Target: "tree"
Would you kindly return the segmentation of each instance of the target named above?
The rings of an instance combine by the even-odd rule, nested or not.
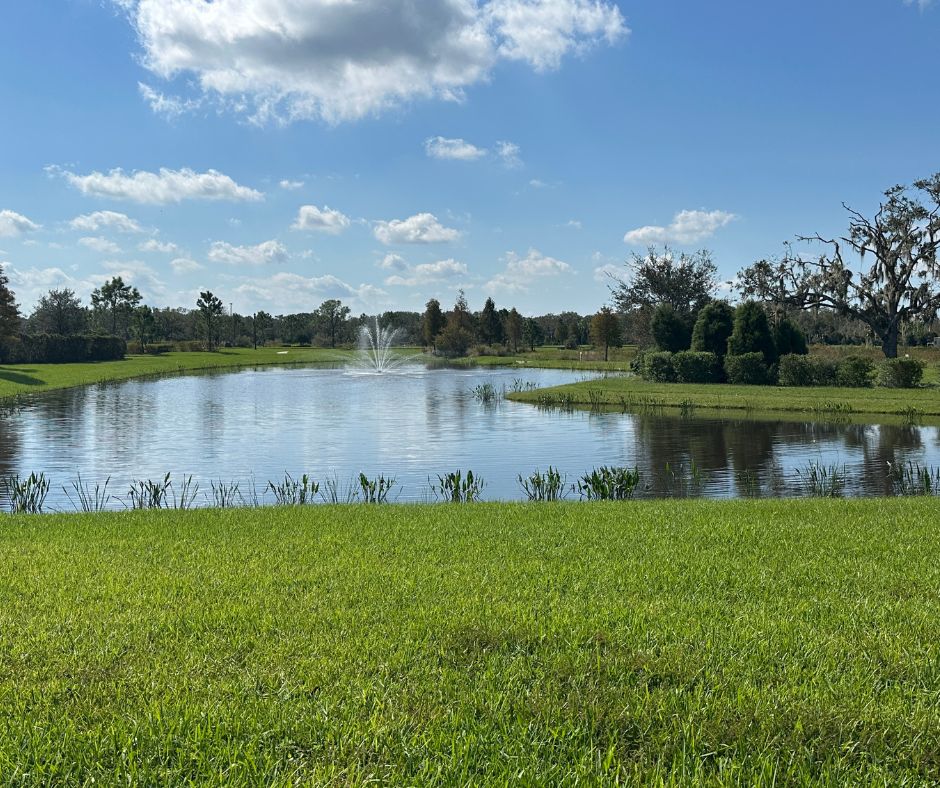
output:
[[[652,317],[651,326],[653,337],[657,346],[663,351],[678,352],[689,349],[691,341],[691,329],[687,319],[680,315],[671,304],[662,303],[657,307]]]
[[[323,302],[318,309],[316,315],[330,337],[330,347],[335,348],[337,335],[348,317],[350,313],[350,307],[342,305],[341,301],[334,299],[330,299]]]
[[[714,353],[720,360],[726,355],[728,341],[733,331],[734,321],[734,309],[726,301],[715,300],[703,307],[699,313],[692,331],[691,346],[693,351]]]
[[[597,346],[604,345],[604,361],[608,360],[609,346],[621,347],[623,343],[622,336],[622,328],[618,317],[609,306],[603,306],[599,312],[592,318],[590,326],[590,335],[592,343]]]
[[[422,336],[426,346],[435,348],[437,336],[445,326],[446,320],[444,315],[437,300],[432,298],[427,302],[425,312],[422,319]]]
[[[20,315],[13,291],[9,287],[9,280],[0,264],[0,338],[19,335],[20,331]]]
[[[523,321],[522,317],[514,307],[509,312],[505,321],[504,331],[506,339],[514,352],[517,352],[519,344],[522,338],[523,326]]]
[[[262,345],[265,345],[267,332],[270,328],[273,322],[272,316],[264,311],[258,311],[254,316],[252,323],[254,350],[258,347],[259,338]]]
[[[805,336],[799,327],[788,316],[782,316],[777,322],[773,330],[774,342],[778,358],[790,354],[808,355],[808,348]]]
[[[534,352],[536,345],[541,345],[544,340],[544,331],[541,325],[536,319],[530,318],[525,318],[523,328],[523,338],[530,351]]]
[[[492,298],[487,298],[479,319],[479,328],[481,341],[487,344],[496,344],[502,341],[503,337],[503,326]]]
[[[84,331],[86,324],[86,313],[75,293],[69,289],[57,290],[53,289],[40,299],[28,320],[28,329],[34,333],[58,334],[64,336],[78,334]]]
[[[734,328],[728,343],[728,355],[743,355],[749,353],[762,353],[767,366],[777,362],[777,352],[769,322],[764,308],[758,303],[754,301],[748,301],[739,305],[735,311]]]
[[[614,303],[618,310],[625,313],[644,308],[651,310],[663,304],[671,306],[675,313],[688,322],[691,328],[694,316],[711,298],[717,284],[716,277],[717,270],[708,251],[704,250],[691,254],[682,253],[677,256],[667,245],[660,254],[655,247],[650,246],[645,255],[634,253],[631,260],[627,262],[628,278],[624,279],[611,275],[614,282],[610,287]]]
[[[207,338],[208,348],[211,351],[214,347],[214,335],[213,326],[215,319],[224,314],[224,307],[223,302],[210,291],[202,291],[196,304],[204,324]]]
[[[464,290],[460,289],[453,309],[448,316],[448,323],[452,322],[473,336],[475,333],[474,319],[470,311]]]
[[[940,306],[940,172],[931,177],[913,182],[913,187],[896,186],[888,190],[875,215],[870,219],[843,203],[849,215],[848,234],[839,238],[827,238],[819,234],[797,237],[797,241],[821,244],[826,250],[818,258],[808,259],[794,252],[789,243],[781,261],[762,260],[739,273],[742,293],[782,306],[801,308],[831,307],[841,314],[862,320],[880,340],[883,353],[888,358],[896,357],[901,326],[908,321],[934,319]]]
[[[146,304],[135,309],[132,315],[131,322],[134,333],[140,345],[141,352],[146,353],[147,344],[153,338],[156,327],[156,322],[153,310]]]
[[[110,313],[111,335],[118,335],[118,321],[122,321],[122,333],[126,336],[127,332],[126,323],[129,314],[140,302],[142,298],[137,288],[124,283],[122,277],[118,276],[113,278],[92,292],[91,297],[92,305],[96,310]]]

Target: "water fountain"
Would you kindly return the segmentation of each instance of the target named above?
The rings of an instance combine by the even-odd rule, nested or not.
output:
[[[398,368],[408,359],[396,351],[393,346],[401,330],[381,326],[377,317],[374,322],[374,327],[367,325],[362,325],[359,330],[359,351],[353,366],[356,371],[377,374],[389,372]]]

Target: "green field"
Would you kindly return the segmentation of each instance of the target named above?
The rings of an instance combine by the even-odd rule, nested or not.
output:
[[[93,363],[0,365],[0,401],[43,391],[73,387],[96,383],[201,370],[246,367],[261,365],[346,362],[350,357],[352,351],[294,347],[296,348],[227,349],[214,352],[176,352],[159,355],[145,355],[129,356],[123,360]]]
[[[806,414],[815,418],[826,419],[832,416],[860,415],[891,415],[918,418],[924,416],[940,416],[940,386],[930,384],[914,389],[867,388],[750,386],[723,384],[698,384],[654,383],[631,376],[616,376],[530,391],[507,394],[509,399],[539,404],[622,408],[629,411],[657,408],[696,408],[724,411],[771,413],[777,412]]]
[[[934,784],[940,778],[940,504],[934,498],[871,501],[637,502],[626,504],[386,506],[4,517],[0,521],[0,771],[4,784],[526,784]]]

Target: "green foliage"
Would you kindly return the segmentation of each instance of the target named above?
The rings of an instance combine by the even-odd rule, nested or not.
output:
[[[838,363],[837,374],[837,383],[840,387],[853,388],[866,388],[871,386],[875,372],[874,363],[869,359],[853,355],[843,359]]]
[[[591,501],[609,500],[619,501],[632,499],[640,480],[640,473],[637,467],[632,468],[603,466],[595,469],[580,478],[578,482],[577,489],[582,498]]]
[[[781,386],[791,387],[796,386],[832,386],[836,384],[838,367],[836,362],[829,359],[796,354],[790,354],[781,356],[778,369],[778,381]]]
[[[492,345],[502,342],[504,337],[503,326],[502,321],[496,309],[493,299],[488,297],[481,312],[479,322],[479,328],[480,338],[483,343]]]
[[[481,498],[484,483],[483,479],[473,474],[472,470],[468,470],[465,476],[458,470],[444,475],[438,475],[436,484],[432,484],[432,490],[437,498],[442,501],[452,503],[471,503],[478,502]]]
[[[15,300],[15,295],[9,287],[9,279],[0,264],[0,343],[7,337],[16,337],[20,332],[20,316],[18,306]],[[0,362],[3,360],[2,351],[2,344],[0,344]]]
[[[549,465],[547,472],[543,473],[537,470],[528,477],[518,476],[518,481],[528,500],[541,502],[550,501],[558,501],[564,499],[566,492],[567,477],[563,475],[556,469]]]
[[[50,483],[44,473],[37,474],[31,473],[28,477],[22,478],[18,475],[13,475],[5,478],[0,485],[8,502],[12,514],[42,514],[44,503],[50,488]]]
[[[448,321],[447,325],[437,336],[435,343],[436,352],[447,357],[458,357],[466,355],[473,342],[473,334],[454,321]]]
[[[609,307],[605,306],[591,319],[590,330],[590,337],[593,344],[604,348],[604,361],[608,360],[609,347],[619,347],[623,346],[622,328],[619,318]]]
[[[364,473],[360,473],[358,478],[359,490],[361,494],[361,501],[367,504],[374,504],[387,503],[389,495],[396,485],[396,479],[387,477],[380,475],[374,479],[367,477]]]
[[[268,490],[274,494],[277,506],[295,506],[312,504],[319,490],[319,484],[306,474],[302,475],[300,479],[294,479],[289,473],[285,473],[285,478],[277,483],[268,481]]]
[[[725,359],[724,366],[726,377],[729,383],[739,385],[767,385],[773,383],[771,372],[762,353],[755,352],[741,354],[727,355]]]
[[[936,468],[909,461],[907,464],[901,463],[889,463],[888,476],[892,486],[892,490],[895,495],[940,495],[940,468]]]
[[[764,308],[755,301],[747,301],[738,306],[735,312],[733,332],[728,342],[728,355],[740,355],[754,353],[761,353],[766,365],[771,365],[777,362],[777,353],[772,332]]]
[[[137,288],[125,283],[119,275],[106,282],[99,288],[94,289],[91,295],[92,306],[97,313],[105,318],[105,324],[109,326],[109,330],[112,335],[119,335],[119,330],[126,339],[127,324],[130,313],[140,304],[142,297]]]
[[[725,301],[715,300],[704,306],[700,311],[694,325],[691,338],[691,350],[701,352],[711,352],[721,359],[726,355],[728,341],[733,332],[734,322],[734,309]]]
[[[676,352],[689,349],[691,338],[691,333],[687,319],[678,313],[671,305],[663,304],[656,308],[651,321],[651,329],[654,340],[658,348],[663,351]]]
[[[201,291],[196,303],[198,309],[202,319],[207,341],[207,346],[210,351],[215,347],[215,326],[218,318],[224,314],[224,306],[221,300],[210,291]]]
[[[690,326],[694,316],[710,299],[715,289],[717,270],[708,251],[704,250],[690,254],[685,253],[677,254],[667,247],[660,252],[654,247],[650,247],[644,255],[634,253],[627,265],[628,277],[625,281],[615,277],[611,289],[613,300],[619,311],[626,313],[639,309],[653,309],[662,305],[668,305]],[[676,350],[688,349],[687,345]]]
[[[431,347],[436,346],[437,337],[446,324],[446,319],[441,309],[439,301],[432,298],[427,302],[425,312],[422,321],[422,335],[426,346]]]
[[[784,316],[778,322],[774,329],[773,335],[776,352],[778,357],[791,354],[805,355],[809,353],[805,336],[798,326],[788,317]]]
[[[722,375],[722,368],[718,357],[715,353],[709,352],[684,351],[673,354],[672,359],[672,364],[677,382],[684,383],[715,383],[720,382]]]
[[[105,361],[123,359],[126,353],[127,343],[123,339],[112,336],[90,335],[72,335],[68,336],[37,334],[8,339],[3,349],[4,363],[21,364],[57,364]]]
[[[904,357],[883,360],[878,366],[878,381],[879,385],[890,388],[916,388],[922,381],[924,370],[924,363],[917,359]]]
[[[836,498],[841,496],[845,487],[847,472],[845,466],[840,467],[834,464],[824,466],[821,462],[810,461],[805,469],[797,469],[797,473],[802,483],[805,493],[812,497]]]
[[[655,382],[668,383],[676,381],[676,371],[673,362],[673,354],[666,351],[644,353],[643,362],[643,375],[644,379]]]

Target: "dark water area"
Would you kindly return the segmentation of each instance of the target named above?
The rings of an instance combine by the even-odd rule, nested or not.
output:
[[[319,482],[330,477],[344,487],[358,474],[395,476],[397,487],[391,498],[401,501],[434,501],[430,481],[449,471],[471,469],[485,480],[484,500],[524,499],[517,477],[552,465],[567,475],[569,484],[598,465],[638,466],[643,476],[638,496],[789,496],[805,494],[805,472],[810,463],[844,469],[845,495],[891,495],[890,464],[940,465],[940,429],[934,427],[709,417],[689,419],[670,411],[631,414],[549,410],[512,402],[481,403],[471,394],[474,387],[489,382],[497,392],[517,386],[549,386],[585,379],[590,373],[555,370],[501,369],[447,370],[406,369],[386,376],[322,368],[272,368],[106,384],[46,394],[0,416],[0,476],[44,472],[52,484],[45,509],[73,510],[62,489],[79,476],[92,483],[110,478],[111,508],[123,508],[128,487],[136,480],[161,479],[169,470],[177,484],[190,473],[201,489],[194,504],[207,506],[210,481],[238,482],[241,490],[263,491],[268,482],[306,473]]]

